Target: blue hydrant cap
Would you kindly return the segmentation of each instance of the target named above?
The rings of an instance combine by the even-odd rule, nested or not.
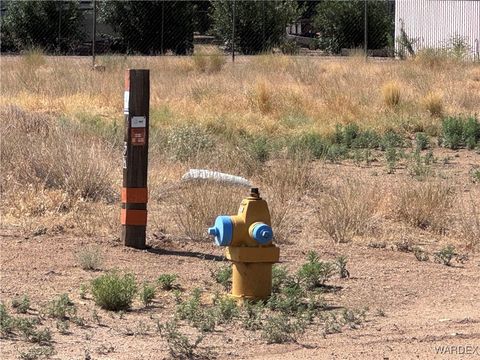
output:
[[[269,225],[262,223],[255,225],[253,229],[252,234],[253,237],[258,243],[263,245],[268,243],[272,240],[273,236],[273,232],[271,227]]]
[[[209,228],[208,231],[209,235],[215,236],[214,240],[216,245],[221,246],[227,246],[231,243],[233,235],[233,223],[230,216],[218,216],[215,221],[214,226]]]

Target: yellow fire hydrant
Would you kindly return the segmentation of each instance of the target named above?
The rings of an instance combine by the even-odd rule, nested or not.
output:
[[[226,256],[232,263],[232,296],[240,300],[259,300],[268,298],[271,294],[272,284],[272,264],[279,261],[279,248],[272,243],[273,235],[269,210],[266,201],[261,198],[257,188],[252,188],[250,196],[243,199],[237,215],[231,216],[218,216],[213,227],[208,229],[209,234],[215,236],[215,243],[219,246],[226,246]]]

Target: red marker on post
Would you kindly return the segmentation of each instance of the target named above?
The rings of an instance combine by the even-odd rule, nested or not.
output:
[[[124,110],[125,124],[123,162],[123,178],[121,220],[122,229],[121,238],[126,246],[143,249],[146,245],[147,205],[148,199],[147,180],[148,158],[149,112],[149,70],[140,70],[128,69],[125,76]]]

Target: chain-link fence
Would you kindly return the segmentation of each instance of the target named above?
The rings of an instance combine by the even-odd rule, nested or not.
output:
[[[1,11],[1,49],[3,53],[8,52],[17,53],[33,47],[43,49],[46,53],[88,55],[94,53],[113,53],[147,55],[188,55],[194,53],[236,55],[247,55],[276,52],[288,54],[319,55],[346,55],[355,52],[365,52],[370,56],[396,56],[400,48],[404,54],[405,46],[415,44],[415,38],[409,38],[405,31],[410,17],[418,22],[418,17],[413,11],[408,15],[408,6],[403,5],[404,17],[396,19],[396,9],[401,0],[313,0],[309,1],[283,0],[248,0],[177,1],[161,0],[140,1],[96,0],[73,1],[3,0]],[[459,15],[458,19],[449,18],[450,33],[455,34],[465,28],[464,17]],[[437,21],[433,13],[428,16],[426,20]],[[425,22],[423,31],[429,31],[429,23]],[[411,4],[427,0],[411,0]],[[474,54],[478,55],[478,49],[470,49]],[[444,1],[428,0],[432,3]],[[400,40],[403,47],[397,46]]]

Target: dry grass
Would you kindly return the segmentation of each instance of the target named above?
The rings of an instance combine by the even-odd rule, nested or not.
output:
[[[480,113],[479,102],[463,101],[480,90],[480,83],[469,79],[479,65],[468,65],[453,67],[449,64],[444,65],[448,72],[426,67],[416,61],[400,62],[366,62],[352,59],[334,61],[315,58],[297,58],[282,56],[263,56],[251,58],[239,58],[235,67],[229,62],[222,66],[215,65],[224,61],[223,55],[199,55],[200,66],[205,72],[195,71],[194,59],[188,58],[160,57],[133,57],[109,56],[99,57],[98,62],[107,67],[105,72],[90,71],[89,59],[75,58],[44,57],[42,61],[25,61],[22,57],[2,58],[2,87],[0,95],[0,105],[13,104],[31,110],[58,114],[76,118],[80,113],[99,114],[106,120],[121,119],[122,108],[123,70],[128,67],[151,68],[151,106],[153,115],[162,109],[168,110],[168,126],[193,119],[199,124],[215,122],[219,119],[233,124],[234,128],[252,133],[266,129],[274,135],[279,135],[292,130],[277,121],[294,113],[301,114],[310,120],[307,126],[321,133],[332,132],[336,123],[359,122],[366,126],[374,126],[380,130],[404,127],[399,119],[421,118],[415,121],[428,121],[428,114],[423,114],[424,105],[417,100],[433,89],[449,89],[449,95],[443,99],[443,109],[449,113]],[[402,85],[401,100],[409,105],[401,108],[398,119],[383,112],[385,103],[382,96],[378,97],[373,88],[381,89],[385,78]],[[202,65],[205,60],[211,61],[211,65]],[[205,94],[200,97],[190,94]],[[255,103],[252,107],[252,93]],[[464,86],[470,80],[469,87]]]
[[[459,226],[460,224],[459,234],[461,237],[462,241],[466,246],[469,250],[475,250],[479,248],[480,244],[480,205],[477,198],[474,197],[479,195],[477,194],[471,194],[467,201],[460,206],[459,219]]]
[[[366,234],[372,227],[378,208],[378,204],[380,197],[375,188],[368,186],[357,181],[347,181],[329,189],[319,200],[317,211],[318,225],[320,229],[337,243],[343,243],[350,242],[355,236]]]
[[[422,99],[422,103],[424,107],[432,116],[436,117],[440,117],[444,114],[443,98],[441,94],[437,92],[430,92]]]
[[[423,229],[428,229],[438,233],[445,232],[448,221],[449,211],[453,195],[453,190],[451,186],[437,181],[430,181],[426,182],[405,182],[398,187],[395,191],[393,208],[398,218],[408,223],[413,226]]]
[[[387,82],[382,88],[383,100],[385,104],[389,107],[393,107],[397,106],[400,102],[401,96],[401,92],[399,84],[395,82]]]

